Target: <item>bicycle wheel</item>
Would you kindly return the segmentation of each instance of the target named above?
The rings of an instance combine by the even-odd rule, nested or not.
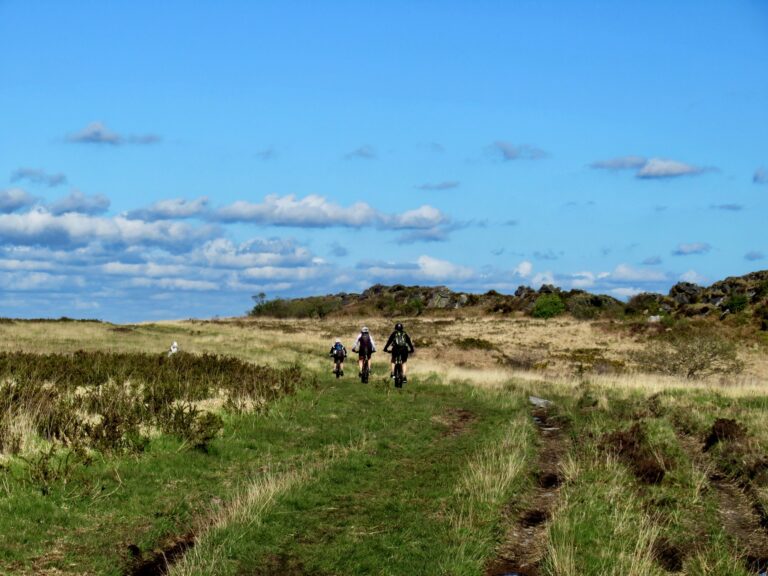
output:
[[[340,361],[336,361],[335,368],[335,374],[337,379],[341,377]]]
[[[369,362],[366,358],[363,365],[363,369],[361,377],[362,383],[368,383],[369,377]]]
[[[403,379],[402,362],[397,361],[395,365],[395,387],[402,388],[403,383]]]

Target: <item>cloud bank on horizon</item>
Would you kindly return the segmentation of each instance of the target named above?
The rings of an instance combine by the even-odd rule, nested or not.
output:
[[[752,73],[768,55],[768,7],[756,4],[701,5],[692,23],[688,7],[653,1],[637,7],[559,6],[557,19],[543,6],[458,4],[450,11],[396,1],[380,8],[330,1],[321,7],[290,2],[253,5],[172,1],[161,6],[142,0],[127,6],[51,8],[43,13],[18,0],[0,6],[0,30],[9,45],[24,45],[26,51],[2,62],[8,82],[0,93],[0,108],[10,111],[0,139],[0,316],[86,316],[121,321],[244,313],[256,292],[275,297],[361,290],[376,282],[430,284],[477,292],[548,283],[626,298],[643,291],[665,291],[678,280],[706,283],[762,267],[768,253],[764,224],[768,203],[764,126],[768,125],[768,77]],[[443,31],[427,43],[421,33],[425,26]],[[132,50],[103,50],[103,46],[132,46]],[[401,26],[407,9],[410,26]]]

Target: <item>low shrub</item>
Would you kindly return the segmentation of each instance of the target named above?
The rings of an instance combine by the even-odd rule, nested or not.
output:
[[[634,355],[634,360],[646,371],[677,375],[692,378],[718,374],[732,374],[742,372],[744,364],[738,357],[736,347],[734,343],[713,334],[676,334],[668,339],[652,341],[642,350]]]
[[[531,313],[533,317],[547,319],[557,316],[563,313],[566,309],[565,304],[558,294],[543,294],[539,296],[535,302],[533,309]]]

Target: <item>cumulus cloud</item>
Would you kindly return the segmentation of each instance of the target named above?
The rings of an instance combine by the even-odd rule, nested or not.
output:
[[[426,183],[416,187],[421,190],[430,191],[436,191],[452,189],[459,187],[460,182],[456,181],[441,181],[443,182],[431,183]]]
[[[636,269],[626,264],[620,264],[606,277],[613,281],[628,282],[663,282],[667,280],[666,274],[660,271],[644,269]]]
[[[672,251],[672,254],[676,256],[683,256],[701,254],[705,254],[711,250],[711,245],[703,242],[696,242],[692,243],[680,243],[676,249]]]
[[[491,155],[503,161],[510,161],[523,159],[536,160],[542,159],[547,157],[547,153],[543,150],[534,146],[526,145],[516,145],[509,142],[499,140],[490,145],[488,150]]]
[[[67,180],[66,176],[62,173],[49,174],[43,170],[30,168],[19,168],[12,173],[11,178],[11,182],[23,181],[27,181],[33,184],[42,185],[53,187],[66,184]]]
[[[708,169],[677,161],[658,158],[651,158],[636,174],[637,177],[643,179],[666,178],[671,178],[689,175],[697,175],[706,172]]]
[[[159,220],[182,219],[191,218],[202,215],[207,211],[208,203],[208,197],[200,197],[193,200],[188,200],[180,198],[162,200],[154,203],[146,208],[130,211],[126,215],[127,219],[153,221]]]
[[[530,261],[524,260],[519,263],[515,268],[513,272],[517,276],[522,278],[526,278],[530,276],[533,270],[533,265]]]
[[[298,245],[292,240],[276,238],[265,239],[259,238],[251,239],[245,242],[237,244],[226,238],[216,238],[207,242],[201,247],[190,254],[190,259],[194,262],[203,265],[217,268],[238,269],[252,268],[262,266],[297,266],[312,263],[312,253],[305,247]]]
[[[590,164],[591,168],[613,171],[634,170],[636,179],[664,179],[685,176],[697,175],[713,170],[674,160],[661,158],[648,158],[633,155],[604,160],[596,161]]]
[[[152,134],[140,135],[124,135],[111,131],[102,122],[92,122],[83,129],[67,136],[66,140],[71,143],[108,145],[117,146],[127,144],[135,144],[140,145],[153,144],[160,141],[160,137]]]
[[[20,188],[13,188],[0,191],[0,213],[7,214],[21,209],[30,207],[36,203],[37,199]]]
[[[222,222],[247,222],[275,226],[286,226],[314,228],[345,227],[351,228],[374,227],[381,229],[404,230],[428,230],[447,223],[449,218],[438,209],[427,205],[398,214],[391,215],[380,212],[364,202],[359,202],[347,207],[336,204],[319,195],[310,195],[300,199],[293,195],[282,196],[276,195],[269,195],[259,204],[243,201],[239,201],[213,212],[210,218]]]
[[[215,212],[212,217],[223,222],[242,222],[278,226],[312,227],[321,228],[337,226],[355,228],[374,225],[380,222],[382,215],[369,205],[363,202],[359,202],[347,207],[336,204],[319,195],[310,195],[300,199],[293,195],[268,195],[261,204],[244,201],[238,201]]]
[[[172,222],[157,222],[153,223],[127,219],[120,216],[113,218],[96,217],[75,212],[55,214],[43,209],[38,209],[20,214],[0,214],[0,239],[5,244],[41,246],[70,246],[85,245],[92,242],[121,245],[153,245],[174,248],[182,248],[212,235],[215,230],[211,227],[194,228],[184,224]]]
[[[346,154],[345,157],[347,159],[362,159],[371,160],[377,158],[377,152],[372,146],[368,145],[362,145]]]
[[[759,251],[749,251],[744,255],[745,260],[750,261],[754,261],[763,260],[765,257],[764,253]]]
[[[753,183],[758,184],[768,184],[768,170],[761,168],[756,169],[753,175]]]
[[[88,196],[79,191],[75,190],[68,195],[60,199],[48,206],[48,211],[55,215],[58,215],[71,212],[94,215],[102,214],[109,210],[110,204],[110,200],[105,196],[101,194],[92,195]]]

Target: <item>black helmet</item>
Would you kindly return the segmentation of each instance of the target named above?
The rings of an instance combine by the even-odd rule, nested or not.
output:
[[[404,330],[402,329],[404,328],[402,323],[398,322],[395,326],[395,330],[400,331]]]

